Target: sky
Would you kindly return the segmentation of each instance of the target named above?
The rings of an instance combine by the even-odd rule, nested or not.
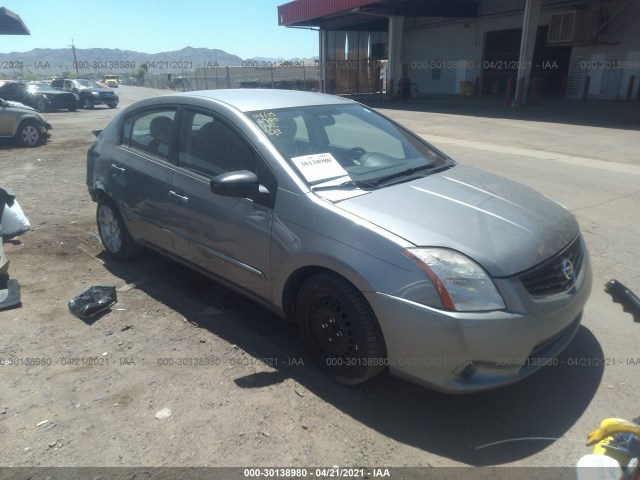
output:
[[[48,0],[3,0],[0,5],[19,15],[30,31],[30,36],[0,36],[0,53],[25,52],[35,48],[67,48],[72,40],[77,48],[110,48],[151,53],[179,50],[185,47],[220,49],[245,59],[254,57],[295,58],[306,58],[318,55],[318,32],[310,30],[278,26],[277,7],[289,0],[155,0],[110,0],[106,1],[84,0],[66,0],[59,2]]]

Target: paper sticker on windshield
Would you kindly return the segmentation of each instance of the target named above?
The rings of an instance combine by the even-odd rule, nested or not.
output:
[[[279,125],[279,119],[277,115],[273,112],[261,112],[252,115],[254,119],[267,135],[272,136],[279,136],[282,132]]]
[[[302,174],[309,183],[313,183],[322,180],[328,180],[349,175],[344,169],[330,153],[317,154],[301,156],[290,158],[298,168]]]

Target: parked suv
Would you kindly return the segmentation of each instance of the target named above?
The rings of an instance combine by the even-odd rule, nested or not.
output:
[[[112,74],[108,74],[104,76],[104,82],[108,87],[113,88],[118,88],[119,84],[119,76],[117,75]]]
[[[112,91],[101,87],[93,81],[86,79],[54,79],[51,84],[55,88],[68,92],[76,93],[80,99],[80,105],[86,109],[93,109],[95,105],[105,104],[110,108],[114,108],[118,105],[119,97]]]

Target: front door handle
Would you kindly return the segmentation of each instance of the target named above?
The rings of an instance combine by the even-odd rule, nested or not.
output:
[[[188,202],[188,197],[181,195],[178,193],[174,191],[169,191],[169,195],[171,199],[177,202],[177,203],[186,205]]]

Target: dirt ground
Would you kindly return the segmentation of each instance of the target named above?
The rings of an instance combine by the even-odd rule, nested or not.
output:
[[[69,466],[369,466],[373,467],[495,465],[571,465],[576,461],[556,451],[550,456],[544,452],[546,444],[506,445],[498,451],[478,448],[497,439],[533,435],[539,418],[552,415],[554,433],[569,439],[580,451],[586,431],[570,429],[584,411],[593,393],[600,387],[592,372],[558,369],[540,372],[519,385],[479,395],[456,397],[439,394],[384,375],[362,386],[351,388],[337,385],[320,373],[305,356],[295,326],[227,289],[149,251],[130,263],[116,262],[103,254],[95,224],[95,207],[85,186],[85,154],[93,139],[92,128],[103,128],[114,114],[133,100],[161,92],[122,86],[120,108],[45,114],[54,127],[51,141],[35,149],[21,149],[5,143],[0,149],[0,184],[14,189],[33,230],[4,245],[12,275],[22,286],[22,307],[0,313],[0,467]],[[92,285],[115,285],[118,289],[118,303],[92,323],[86,323],[67,312],[67,300]],[[570,355],[593,351],[595,342],[587,331],[579,334]],[[571,408],[557,405],[556,396],[570,395],[575,402]],[[171,411],[167,418],[155,418],[164,408]]]

